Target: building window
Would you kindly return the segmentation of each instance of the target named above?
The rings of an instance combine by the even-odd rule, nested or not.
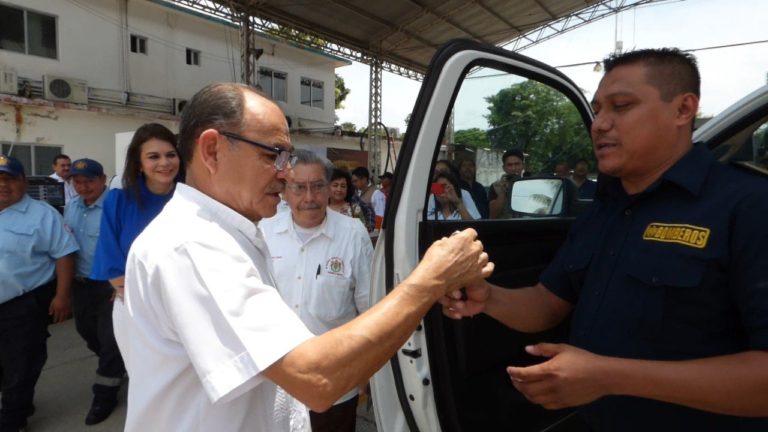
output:
[[[272,70],[264,68],[260,68],[259,73],[259,79],[258,83],[264,93],[270,96],[273,100],[285,102],[287,101],[287,73]]]
[[[55,59],[57,58],[57,24],[56,17],[19,8],[0,4],[0,49]]]
[[[186,64],[189,65],[193,65],[200,66],[200,51],[188,48],[186,50]]]
[[[147,39],[148,38],[132,34],[130,37],[130,51],[134,53],[147,54]]]
[[[309,106],[323,109],[324,91],[324,82],[302,77],[301,80],[301,104]]]
[[[24,167],[27,176],[44,176],[52,173],[52,161],[55,156],[62,153],[63,146],[49,146],[30,144],[11,144],[6,142],[2,144],[1,154],[10,155],[18,159]]]

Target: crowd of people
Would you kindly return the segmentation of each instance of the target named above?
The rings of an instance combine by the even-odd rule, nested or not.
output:
[[[653,430],[661,420],[681,430],[766,430],[766,331],[764,257],[765,180],[719,164],[689,137],[698,104],[698,72],[691,57],[676,51],[652,50],[610,59],[592,104],[597,115],[592,130],[600,171],[608,175],[607,190],[570,234],[565,245],[535,286],[509,290],[486,282],[494,268],[472,228],[437,241],[426,251],[417,267],[374,306],[369,298],[372,243],[379,231],[394,175],[385,171],[378,189],[364,166],[346,173],[312,152],[293,150],[285,117],[278,106],[254,88],[230,83],[210,84],[198,92],[183,110],[178,137],[159,123],[139,127],[127,151],[121,189],[109,190],[99,161],[58,156],[52,161],[58,179],[73,187],[62,216],[51,206],[28,197],[24,166],[14,157],[0,155],[0,377],[2,385],[0,432],[21,431],[34,411],[34,388],[47,357],[47,324],[66,320],[74,312],[76,329],[99,360],[86,424],[100,423],[114,411],[119,388],[130,375],[126,431],[167,430],[354,431],[356,397],[372,374],[392,357],[435,303],[441,303],[446,316],[457,319],[484,313],[519,331],[538,332],[572,316],[571,345],[537,344],[527,352],[547,358],[541,365],[507,368],[512,384],[527,398],[550,409],[577,405],[595,430]],[[504,175],[487,190],[475,180],[475,163],[437,161],[427,213],[437,221],[503,217],[510,183],[526,174],[524,153],[512,149],[503,155]],[[579,160],[573,173],[561,164],[556,171],[591,196],[588,161]],[[668,335],[654,334],[652,315],[661,313],[674,330]],[[687,238],[666,236],[677,220],[690,220]],[[649,223],[645,232],[634,231],[633,216]],[[656,295],[666,282],[681,285],[678,289]],[[648,77],[674,75],[667,83]],[[635,271],[645,261],[649,275]]]
[[[503,173],[499,179],[487,187],[477,181],[476,176],[477,167],[473,159],[459,159],[454,162],[447,160],[438,160],[433,171],[431,194],[429,198],[427,217],[431,220],[464,220],[489,219],[506,219],[514,216],[509,205],[511,184],[516,180],[531,176],[532,172],[526,171],[525,156],[523,151],[516,149],[504,151],[501,158]],[[575,163],[575,169],[571,170],[568,161],[563,160],[555,163],[554,173],[537,174],[547,176],[555,176],[568,180],[567,189],[576,191],[574,199],[592,200],[597,190],[597,182],[589,178],[590,164],[586,158],[579,158]]]
[[[257,383],[254,375],[311,337],[343,326],[370,308],[370,272],[373,250],[381,225],[393,175],[387,171],[379,177],[381,188],[371,182],[368,169],[360,166],[351,172],[334,167],[329,160],[308,151],[291,151],[249,140],[234,120],[216,122],[202,104],[218,104],[240,119],[272,114],[266,131],[281,136],[264,142],[285,142],[284,125],[275,118],[276,107],[260,94],[244,86],[220,85],[204,89],[189,111],[208,124],[219,138],[234,148],[240,142],[271,152],[250,157],[271,159],[277,179],[258,183],[267,189],[247,196],[230,197],[221,194],[222,179],[206,184],[207,155],[195,156],[193,141],[208,136],[189,137],[200,129],[185,130],[178,136],[161,124],[149,123],[137,128],[126,152],[120,187],[110,189],[101,162],[88,158],[74,160],[62,153],[53,159],[51,177],[62,183],[66,201],[62,216],[48,204],[28,197],[25,171],[19,159],[0,155],[0,213],[4,276],[0,299],[0,338],[2,393],[0,432],[22,430],[34,411],[34,388],[47,358],[47,324],[74,317],[76,331],[99,360],[92,385],[93,400],[83,419],[86,426],[100,423],[111,415],[118,403],[118,393],[130,374],[129,398],[132,402],[126,429],[154,429],[159,424],[178,429],[180,406],[166,413],[169,417],[146,415],[146,388],[157,379],[154,368],[165,362],[164,354],[151,363],[151,353],[133,348],[137,339],[162,344],[159,337],[143,339],[134,332],[150,321],[135,322],[134,313],[125,309],[132,294],[125,294],[132,245],[176,195],[184,196],[217,215],[234,242],[246,230],[262,256],[252,260],[253,245],[244,248],[239,261],[236,253],[223,254],[247,267],[255,262],[260,269],[255,280],[246,267],[236,273],[245,279],[231,281],[246,290],[254,283],[277,289],[277,297],[255,308],[260,309],[277,301],[287,303],[302,323],[291,323],[296,339],[288,338],[268,353],[257,353],[251,343],[285,337],[278,325],[273,333],[256,331],[247,323],[232,324],[230,331],[243,332],[246,354],[253,355],[251,370],[241,370],[244,382]],[[354,387],[328,389],[335,399],[310,412],[306,422],[315,431],[355,431],[357,393],[367,391],[367,379],[374,370],[368,365],[350,374]],[[477,259],[481,253],[469,234],[460,241],[468,252],[454,253],[478,274],[485,265]],[[243,392],[234,388],[225,389],[235,377],[233,370],[220,370],[206,398],[216,399],[215,392]],[[208,286],[216,280],[176,280],[174,285],[211,290],[214,303],[225,302],[228,295]],[[404,337],[419,314],[412,312],[388,325]],[[375,363],[382,363],[395,349],[389,341],[376,350]],[[271,216],[268,203],[276,192],[287,210]],[[300,404],[287,404],[286,419],[296,422]],[[215,355],[191,356],[178,364],[187,366]],[[365,329],[392,313],[384,310],[367,321]],[[221,204],[212,205],[198,196],[203,188]],[[256,234],[237,218],[260,222]],[[323,369],[314,357],[298,357],[300,362],[313,361],[308,366]],[[186,181],[184,156],[195,162]],[[210,420],[232,421],[224,409]],[[269,401],[267,386],[260,387],[258,400]],[[348,349],[353,353],[369,346],[361,341]],[[432,281],[418,290],[443,290]],[[155,328],[170,328],[184,323],[165,322]],[[291,379],[302,380],[293,369],[284,371]],[[229,319],[219,310],[211,320]],[[250,106],[233,109],[233,100]],[[233,263],[209,271],[237,268]],[[212,253],[191,247],[188,253]],[[229,190],[243,189],[239,184],[230,184]],[[274,409],[263,406],[262,415]],[[314,399],[304,403],[316,408]],[[196,339],[207,341],[202,333]]]

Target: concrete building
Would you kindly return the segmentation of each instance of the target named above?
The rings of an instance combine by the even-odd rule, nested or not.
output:
[[[187,99],[203,86],[211,82],[240,80],[240,31],[231,23],[158,0],[142,1],[114,0],[74,0],[65,2],[44,0],[0,0],[0,142],[3,154],[11,152],[25,163],[29,175],[48,175],[51,171],[51,159],[55,154],[65,153],[74,159],[88,157],[101,161],[109,175],[122,170],[124,151],[136,127],[148,122],[160,122],[176,132],[179,113]],[[360,150],[357,140],[342,139],[333,133],[335,120],[334,106],[335,68],[350,64],[346,60],[308,49],[300,48],[259,33],[253,45],[261,54],[255,64],[260,87],[277,101],[288,117],[295,146],[311,148],[323,154],[328,147]]]

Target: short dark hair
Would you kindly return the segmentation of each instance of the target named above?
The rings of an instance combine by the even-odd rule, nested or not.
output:
[[[575,160],[574,165],[574,166],[579,164],[583,162],[584,163],[588,165],[586,166],[590,166],[590,163],[588,159],[584,158],[579,158]]]
[[[66,159],[71,160],[71,159],[68,155],[64,154],[58,154],[53,158],[52,163],[52,165],[56,165],[59,159]]]
[[[355,191],[351,181],[351,175],[347,171],[338,168],[334,168],[330,181],[332,182],[338,179],[344,179],[346,183],[347,188],[347,192],[344,200],[349,203],[350,202]]]
[[[436,168],[438,164],[442,164],[447,166],[449,170],[450,173],[457,178],[459,177],[459,173],[457,168],[450,160],[444,159],[440,159],[435,162],[435,166]]]
[[[525,157],[523,151],[522,151],[518,149],[511,149],[506,151],[505,151],[502,156],[502,164],[506,163],[506,159],[509,157],[514,156],[518,158],[522,161],[525,162]]]
[[[129,191],[141,206],[141,198],[139,184],[139,180],[141,165],[141,149],[144,143],[152,139],[158,139],[170,143],[175,149],[177,148],[176,137],[173,132],[161,124],[155,123],[147,123],[137,129],[127,149],[124,168],[122,176],[122,181],[123,189]]]
[[[662,100],[668,102],[678,95],[691,92],[700,98],[701,79],[695,56],[675,48],[659,48],[657,49],[642,49],[619,54],[614,54],[604,59],[604,69],[606,74],[619,66],[640,63],[650,70],[646,75],[649,83],[659,90]]]
[[[351,175],[362,178],[366,178],[366,179],[370,180],[370,174],[369,170],[365,167],[360,166],[360,167],[355,168],[351,173]]]
[[[235,83],[214,83],[208,85],[196,93],[183,109],[179,126],[179,151],[182,161],[187,164],[191,162],[196,140],[203,131],[210,128],[225,130],[232,132],[240,132],[244,127],[245,120],[244,109],[245,92],[252,92],[270,100],[265,95],[254,88],[243,84]]]

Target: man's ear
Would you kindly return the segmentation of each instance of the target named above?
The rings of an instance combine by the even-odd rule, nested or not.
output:
[[[685,94],[678,96],[677,112],[678,124],[685,125],[693,124],[699,107],[699,99],[694,93],[685,93]]]
[[[208,129],[203,131],[198,138],[195,150],[196,155],[207,168],[209,173],[213,174],[218,170],[219,152],[220,148],[219,141],[219,135],[217,131],[213,129]]]

